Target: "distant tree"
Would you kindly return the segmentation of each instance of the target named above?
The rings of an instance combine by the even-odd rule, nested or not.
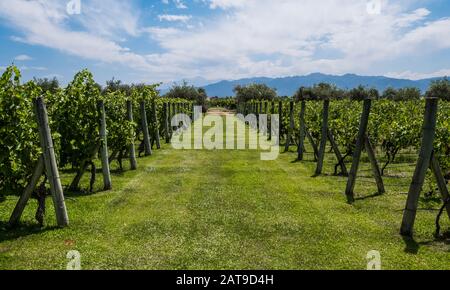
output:
[[[235,92],[237,101],[238,103],[245,102],[252,100],[274,100],[277,96],[276,90],[271,88],[264,84],[252,84],[247,86],[241,86],[239,85],[235,87],[233,91]]]
[[[334,85],[326,83],[315,84],[313,87],[300,87],[294,95],[293,97],[295,101],[306,100],[330,100],[343,99],[346,93],[345,91],[338,88]],[[365,87],[361,87],[351,94],[358,96],[362,94],[366,93]],[[364,97],[361,98],[364,99]]]
[[[197,103],[200,105],[205,105],[206,102],[208,97],[205,89],[203,88],[199,88],[198,91],[199,95],[198,96]]]
[[[174,85],[170,90],[168,93],[166,93],[165,97],[170,98],[178,98],[193,101],[198,105],[204,106],[206,104],[207,96],[205,89],[201,88],[197,88],[193,86],[188,85],[187,82],[183,82],[183,84],[181,85]]]
[[[444,79],[440,80],[433,81],[430,86],[426,94],[427,99],[428,98],[440,98],[445,100],[450,101],[450,82],[449,80],[446,76]]]
[[[103,93],[108,93],[119,92],[117,91],[124,93],[128,95],[131,93],[132,86],[131,86],[127,84],[123,84],[121,80],[115,80],[113,77],[113,79],[106,82],[106,86],[103,90]]]
[[[58,79],[55,77],[51,79],[45,78],[34,78],[34,82],[41,88],[44,93],[46,93],[48,92],[52,94],[58,92],[59,88],[60,88]]]
[[[397,90],[393,88],[387,88],[384,92],[382,96],[382,98],[401,101],[404,100],[419,100],[421,97],[421,91],[417,88],[402,88]]]

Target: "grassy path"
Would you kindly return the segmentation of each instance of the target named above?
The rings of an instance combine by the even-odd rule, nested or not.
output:
[[[0,269],[65,269],[67,261],[66,252],[77,249],[82,255],[82,268],[90,269],[366,269],[366,253],[373,249],[381,252],[383,269],[450,269],[450,245],[432,240],[435,211],[421,211],[418,217],[416,242],[404,242],[398,233],[407,187],[398,184],[407,184],[408,178],[387,178],[388,195],[358,200],[354,206],[346,205],[343,193],[345,178],[329,176],[311,178],[315,164],[310,161],[294,164],[295,152],[283,154],[275,161],[261,161],[258,151],[177,151],[166,146],[152,157],[139,159],[139,171],[113,174],[114,190],[87,195],[69,195],[66,199],[72,226],[62,230],[53,228],[54,220],[50,198],[48,204],[47,228],[39,229],[33,225],[34,200],[27,208],[21,229],[6,231],[5,225],[17,199],[13,196],[0,203]],[[357,189],[365,197],[376,191],[373,183],[359,181]],[[333,160],[330,156],[326,162],[326,173],[331,173]]]

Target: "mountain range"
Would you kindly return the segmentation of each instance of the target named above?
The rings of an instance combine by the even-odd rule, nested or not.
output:
[[[269,78],[265,77],[255,78],[251,78],[229,81],[222,81],[202,86],[206,91],[209,97],[221,97],[234,96],[233,88],[237,85],[246,85],[254,83],[265,84],[272,88],[276,89],[279,96],[291,96],[297,91],[299,87],[304,86],[308,87],[323,82],[333,84],[342,89],[351,89],[361,85],[377,89],[383,91],[387,88],[392,87],[397,89],[405,87],[418,87],[423,93],[427,90],[431,82],[441,78],[434,78],[418,80],[399,79],[380,76],[363,76],[352,74],[348,74],[340,76],[318,73],[315,73],[304,76],[297,76],[277,78]]]

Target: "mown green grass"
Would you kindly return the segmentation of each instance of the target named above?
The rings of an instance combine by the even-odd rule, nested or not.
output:
[[[361,198],[353,205],[347,204],[344,194],[346,178],[332,176],[335,161],[330,153],[327,157],[324,176],[312,177],[316,165],[308,153],[304,162],[294,162],[297,155],[293,152],[282,154],[276,161],[261,161],[259,151],[178,151],[165,144],[164,149],[155,152],[154,156],[139,159],[139,170],[113,174],[114,191],[87,194],[68,194],[66,202],[71,222],[70,228],[56,229],[51,199],[47,200],[48,210],[45,229],[36,228],[33,218],[37,202],[31,201],[17,230],[6,230],[6,223],[18,198],[10,197],[0,203],[0,269],[66,269],[66,253],[72,249],[81,252],[83,269],[365,269],[367,265],[366,255],[371,249],[380,251],[383,269],[450,269],[450,247],[448,243],[433,240],[437,203],[422,202],[416,225],[415,241],[404,241],[398,233],[409,183],[413,168],[408,166],[387,172],[391,176],[385,179],[388,194],[371,198],[377,188],[370,176],[369,165],[364,162],[356,190]],[[63,173],[63,183],[68,184],[73,174]],[[95,188],[101,189],[100,174]],[[445,229],[450,226],[445,216]],[[87,175],[82,184],[87,187]]]

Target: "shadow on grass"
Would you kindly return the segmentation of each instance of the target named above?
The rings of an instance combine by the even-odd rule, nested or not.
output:
[[[60,168],[59,170],[61,174],[68,174],[66,175],[77,174],[78,172],[78,170],[77,169],[69,168]]]
[[[440,242],[442,242],[447,245],[450,245],[450,229],[440,235],[439,237],[436,237],[436,240]]]
[[[398,174],[396,175],[392,174],[388,174],[384,173],[386,174],[382,175],[382,178],[397,179],[404,179],[407,177]],[[406,186],[410,185],[410,183],[409,183],[404,186]]]
[[[403,236],[404,244],[405,242],[405,247],[404,251],[405,253],[412,254],[416,255],[419,251],[421,246],[429,246],[433,244],[434,243],[440,243],[449,244],[450,240],[447,238],[436,238],[433,240],[426,241],[422,242],[418,242],[413,238],[405,236]]]
[[[110,172],[112,175],[119,176],[123,176],[124,174],[127,170],[128,169],[123,168],[125,169],[116,168],[115,169],[111,169]]]
[[[316,163],[316,161],[311,159],[306,159],[300,160],[296,159],[290,162],[293,164],[300,163]]]
[[[14,227],[10,227],[9,222],[0,221],[0,243],[5,241],[14,240],[19,238],[41,233],[46,232],[54,231],[60,229],[57,227],[41,227],[37,224],[29,223],[20,223]]]
[[[355,201],[361,201],[374,198],[379,197],[384,195],[382,194],[381,194],[377,192],[375,193],[367,196],[363,196],[355,198]]]
[[[348,175],[346,175],[340,172],[340,173],[335,174],[327,173],[322,173],[321,176],[326,177],[343,177],[341,178],[345,179],[345,182],[348,178]]]
[[[122,174],[129,170],[125,167],[122,169],[121,170],[119,166],[112,168],[110,168],[110,173],[116,175],[124,175]],[[62,174],[71,175],[75,175],[79,172],[78,171],[77,169],[73,169],[68,168],[64,169],[61,169],[60,172]],[[102,169],[101,167],[97,167],[96,170],[96,175],[101,175],[102,173]],[[84,174],[88,175],[90,174],[90,170],[86,170]]]
[[[439,205],[442,203],[442,197],[441,197],[437,194],[435,194],[431,196],[421,196],[420,198],[420,202],[425,203],[430,203],[434,204]]]
[[[100,193],[105,191],[101,189],[90,191],[86,189],[86,190],[81,189],[75,190],[69,190],[67,187],[64,191],[64,196],[68,198],[82,197],[86,197],[94,195]]]
[[[435,243],[442,243],[448,245],[450,244],[450,231],[447,231],[440,236],[434,238],[436,239],[422,242],[417,242],[414,238],[405,236],[402,236],[405,246],[404,252],[410,254],[414,254],[414,255],[418,254],[419,251],[421,246],[429,246]]]
[[[405,236],[402,236],[403,240],[405,244],[405,249],[403,250],[407,253],[412,254],[417,254],[420,248],[420,244],[415,241],[414,238]]]

